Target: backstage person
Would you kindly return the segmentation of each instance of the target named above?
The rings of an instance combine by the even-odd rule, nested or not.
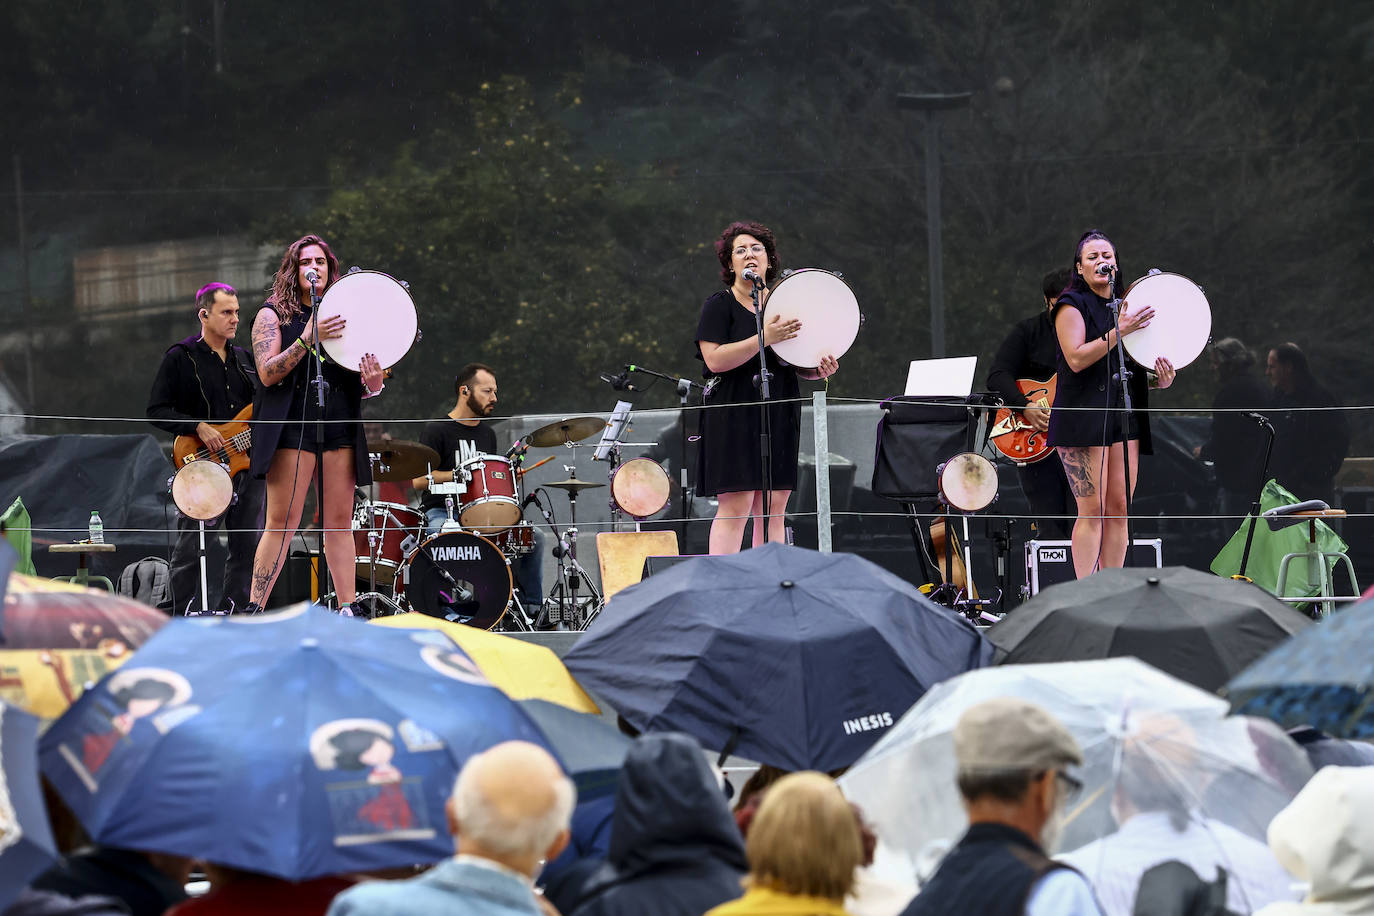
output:
[[[1343,411],[1327,409],[1339,406],[1339,402],[1311,373],[1305,353],[1295,344],[1288,342],[1276,346],[1268,352],[1266,374],[1273,387],[1275,439],[1269,474],[1300,500],[1319,499],[1336,506],[1334,480],[1349,449],[1349,432]]]
[[[218,282],[205,285],[195,295],[201,331],[171,346],[164,355],[152,385],[146,415],[160,429],[179,436],[194,436],[223,463],[229,463],[225,439],[214,425],[223,424],[252,403],[257,375],[249,352],[233,344],[239,321],[239,306],[235,288]],[[207,528],[217,527],[223,519],[228,551],[214,608],[227,613],[248,605],[254,552],[262,525],[264,487],[251,474],[241,471],[233,476],[234,500],[221,518],[206,523]],[[196,521],[179,514],[177,539],[169,562],[173,614],[199,611],[199,527]],[[211,601],[215,598],[214,579],[207,576]]]
[[[1267,433],[1254,421],[1240,411],[1266,413],[1273,396],[1254,370],[1256,360],[1251,350],[1237,338],[1227,336],[1210,347],[1209,362],[1216,372],[1218,384],[1212,405],[1213,409],[1208,441],[1194,450],[1196,456],[1213,462],[1219,493],[1219,508],[1228,525],[1237,525],[1248,513],[1264,482],[1260,478],[1264,462]]]
[[[1061,268],[1046,274],[1042,280],[1043,309],[1037,314],[1017,322],[999,347],[987,379],[988,387],[1036,430],[1042,443],[1049,427],[1050,409],[1032,404],[1017,385],[1019,379],[1029,379],[1044,382],[1055,377],[1058,346],[1051,314],[1055,302],[1070,280],[1069,270]],[[1038,461],[1017,465],[1017,475],[1028,504],[1035,536],[1041,539],[1068,539],[1076,509],[1061,460],[1052,448]]]
[[[329,387],[322,417],[311,380],[314,365],[315,329],[311,320],[311,276],[321,296],[339,277],[338,260],[321,237],[308,234],[289,245],[276,272],[269,297],[255,318],[252,338],[259,383],[254,420],[295,421],[286,423],[255,423],[251,473],[267,480],[266,525],[255,558],[250,611],[263,609],[286,558],[319,462],[322,468],[321,522],[324,530],[324,554],[333,578],[340,613],[350,615],[356,587],[352,519],[355,486],[371,484],[369,456],[360,420],[362,399],[379,394],[383,387],[383,371],[374,354],[364,354],[357,372],[324,360],[322,373]],[[342,338],[346,323],[342,315],[319,316],[318,325],[321,339]]]
[[[470,363],[461,369],[455,379],[456,403],[444,419],[427,423],[420,436],[421,443],[434,449],[439,454],[439,465],[432,473],[433,483],[445,483],[453,481],[456,453],[500,455],[492,425],[485,420],[493,414],[497,404],[498,386],[492,368],[480,363]],[[533,551],[511,560],[512,574],[523,605],[533,616],[543,602],[543,556],[545,545],[544,535],[537,526],[532,526]],[[445,496],[428,493],[430,478],[422,476],[412,479],[412,486],[421,493],[421,509],[425,516],[425,537],[436,535],[449,517]],[[462,507],[454,496],[453,518],[457,520]],[[498,541],[498,536],[486,536],[491,540]]]
[[[1147,409],[1149,383],[1145,369],[1134,364],[1130,382],[1133,411],[1125,417],[1120,383],[1114,380],[1119,368],[1118,335],[1108,303],[1124,294],[1113,243],[1100,231],[1089,229],[1077,243],[1070,285],[1060,294],[1053,311],[1058,347],[1056,395],[1049,424],[1049,441],[1058,451],[1076,501],[1077,517],[1072,533],[1072,553],[1077,578],[1085,578],[1099,568],[1122,568],[1126,556],[1128,493],[1125,474],[1129,463],[1131,494],[1137,481],[1140,454],[1151,454]],[[1150,306],[1129,310],[1122,304],[1119,320],[1122,337],[1148,326],[1155,313]],[[1160,356],[1154,364],[1158,388],[1168,388],[1176,372],[1168,360]]]
[[[703,376],[707,381],[698,450],[697,497],[717,497],[717,508],[709,536],[709,552],[716,555],[739,552],[746,522],[753,517],[753,545],[786,541],[785,514],[788,500],[797,483],[801,408],[799,379],[823,380],[839,369],[836,359],[827,355],[816,370],[800,370],[781,361],[770,345],[794,338],[801,330],[801,321],[776,315],[764,325],[765,358],[772,381],[768,411],[771,440],[770,481],[764,482],[760,458],[761,410],[752,404],[761,397],[752,380],[758,371],[758,342],[751,281],[744,276],[746,269],[757,272],[765,285],[773,282],[781,272],[772,231],[757,222],[732,222],[714,242],[725,288],[711,295],[702,305],[696,335],[696,356],[704,363]],[[766,536],[764,521],[764,487],[771,483]],[[762,309],[769,291],[766,286],[758,294]]]

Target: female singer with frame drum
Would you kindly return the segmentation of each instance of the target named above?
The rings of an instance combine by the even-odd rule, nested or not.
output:
[[[1076,577],[1084,578],[1099,568],[1123,567],[1126,554],[1128,500],[1123,463],[1129,458],[1131,493],[1136,485],[1139,455],[1151,453],[1148,415],[1142,411],[1125,418],[1120,383],[1113,379],[1118,369],[1117,337],[1108,303],[1124,294],[1114,246],[1102,232],[1090,229],[1078,241],[1070,283],[1052,307],[1058,347],[1056,395],[1050,419],[1048,440],[1061,457],[1076,503],[1078,516],[1072,531],[1072,550]],[[1147,327],[1156,313],[1149,306],[1132,311],[1122,306],[1119,321],[1122,337]],[[1145,369],[1132,363],[1131,394],[1133,408],[1148,408],[1148,381]],[[1155,361],[1156,388],[1168,388],[1176,373],[1167,359],[1161,357]]]
[[[350,613],[355,591],[352,515],[355,486],[371,484],[369,457],[360,419],[362,398],[378,395],[383,387],[383,370],[373,354],[365,354],[357,372],[325,360],[322,373],[328,385],[321,442],[317,438],[318,403],[315,386],[311,383],[314,341],[308,272],[317,273],[316,289],[321,296],[339,276],[338,259],[320,237],[308,234],[289,245],[277,270],[268,299],[254,319],[252,341],[259,382],[253,417],[258,420],[290,420],[296,423],[254,423],[250,473],[267,479],[266,523],[255,557],[250,610],[262,609],[268,599],[296,530],[318,461],[322,463],[324,552],[334,577],[340,613]],[[343,337],[345,318],[321,315],[318,324],[322,340]]]
[[[696,337],[697,357],[704,362],[703,378],[709,379],[699,428],[697,496],[718,498],[718,506],[710,531],[709,548],[712,554],[736,553],[741,547],[745,523],[753,517],[753,546],[760,546],[766,540],[785,542],[785,505],[797,483],[801,409],[799,378],[818,380],[832,375],[839,367],[834,357],[826,356],[816,370],[800,370],[781,361],[771,349],[772,344],[796,337],[801,330],[801,320],[774,316],[764,324],[765,357],[771,374],[770,399],[781,402],[769,406],[771,434],[771,485],[766,539],[763,515],[763,482],[760,455],[761,414],[755,405],[761,396],[753,381],[758,372],[758,347],[751,281],[743,276],[746,269],[753,269],[770,285],[780,271],[773,232],[757,222],[732,222],[714,242],[726,288],[708,297],[701,309]],[[768,288],[760,289],[760,306],[767,300]]]

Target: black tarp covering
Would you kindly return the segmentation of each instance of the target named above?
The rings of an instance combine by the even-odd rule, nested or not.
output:
[[[91,510],[99,510],[107,542],[117,546],[116,552],[92,556],[91,569],[116,581],[124,565],[148,555],[169,556],[169,529],[176,525],[176,512],[168,492],[168,481],[174,470],[152,435],[21,435],[0,437],[0,504],[7,505],[17,496],[23,499],[33,524],[33,560],[40,576],[71,575],[78,565],[75,555],[52,555],[47,545],[86,539]]]

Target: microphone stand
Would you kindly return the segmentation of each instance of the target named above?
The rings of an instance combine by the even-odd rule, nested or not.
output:
[[[688,378],[670,373],[662,372],[631,364],[625,367],[628,372],[638,372],[675,383],[680,402],[680,434],[679,438],[680,456],[680,521],[678,527],[682,549],[686,549],[687,539],[687,525],[691,515],[691,500],[688,495],[687,464],[688,453],[687,408],[692,389],[704,389],[703,385]]]
[[[324,416],[327,393],[329,386],[323,375],[322,347],[319,329],[319,314],[322,298],[317,289],[317,280],[310,280],[311,290],[313,338],[312,361],[315,377],[312,383],[316,391],[317,415],[315,422],[316,434],[316,451],[315,472],[318,509],[320,522],[319,549],[319,594],[323,596],[329,593],[330,577],[324,541],[326,524],[323,468]]]
[[[1118,371],[1113,375],[1111,380],[1120,384],[1123,402],[1123,464],[1125,491],[1126,546],[1123,567],[1133,567],[1132,556],[1134,541],[1131,510],[1133,498],[1131,483],[1131,464],[1129,452],[1129,428],[1132,417],[1132,401],[1130,389],[1130,381],[1133,375],[1127,364],[1120,324],[1120,311],[1123,301],[1116,296],[1116,270],[1114,267],[1108,274],[1112,299],[1106,304],[1112,315],[1114,329],[1117,334],[1116,348],[1118,359]],[[1103,443],[1109,456],[1111,443]],[[1110,352],[1107,363],[1110,367]],[[1104,479],[1104,491],[1107,484]]]
[[[753,304],[758,346],[759,373],[755,381],[760,393],[760,459],[761,463],[763,543],[767,543],[771,518],[772,473],[771,462],[771,418],[769,409],[771,372],[767,369],[765,336],[762,307],[760,301],[760,291],[764,282],[756,277],[751,283],[751,296]]]

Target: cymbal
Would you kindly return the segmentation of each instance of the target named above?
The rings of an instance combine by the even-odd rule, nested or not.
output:
[[[563,489],[574,494],[582,490],[594,488],[604,487],[606,484],[581,480],[575,478],[571,478],[566,480],[542,484],[541,486],[553,487]]]
[[[374,482],[403,482],[424,475],[428,469],[439,465],[439,455],[430,447],[418,442],[386,438],[368,440],[367,446],[370,456]]]
[[[528,444],[534,447],[554,447],[570,442],[580,441],[606,428],[606,421],[597,417],[583,416],[564,419],[542,426],[526,437]]]

